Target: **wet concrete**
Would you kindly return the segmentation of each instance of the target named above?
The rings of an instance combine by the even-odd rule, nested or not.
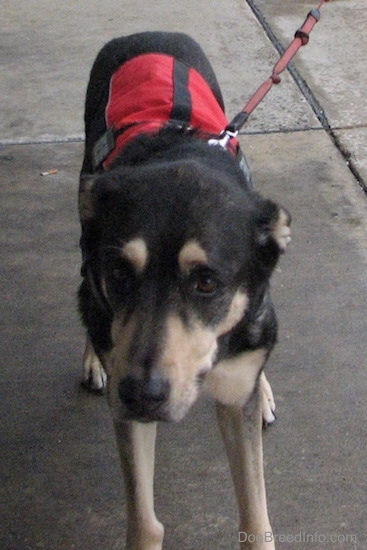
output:
[[[77,178],[82,155],[82,108],[89,67],[102,43],[119,34],[150,28],[185,30],[199,40],[210,55],[224,89],[230,116],[234,115],[257,85],[267,77],[278,55],[246,2],[221,3],[215,11],[211,2],[160,2],[150,5],[142,1],[120,3],[113,0],[101,4],[64,2],[53,7],[45,0],[5,3],[0,8],[2,24],[0,85],[4,114],[0,137],[0,226],[2,303],[1,314],[0,548],[7,550],[111,550],[124,548],[125,508],[122,482],[109,412],[105,399],[79,389],[83,334],[76,310],[76,291],[79,281],[79,232],[76,207]],[[293,214],[293,242],[274,277],[273,288],[280,320],[280,341],[267,369],[277,399],[278,421],[264,436],[267,489],[272,525],[281,549],[363,550],[367,548],[366,433],[367,411],[365,401],[367,382],[365,351],[367,285],[366,272],[367,199],[334,140],[325,131],[292,78],[288,74],[254,114],[241,139],[252,167],[255,183],[263,193],[285,204]],[[156,490],[157,514],[166,526],[165,549],[199,550],[236,548],[237,530],[236,509],[225,457],[217,432],[211,403],[201,401],[180,425],[161,425],[158,445]],[[362,168],[359,174],[363,180],[364,144],[364,110],[354,102],[354,91],[360,80],[367,84],[364,72],[356,79],[347,70],[339,72],[338,97],[343,94],[350,113],[345,114],[337,101],[331,111],[331,89],[323,73],[302,56],[296,67],[327,113],[332,126]],[[366,40],[351,28],[341,34],[337,48],[327,37],[330,28],[340,28],[342,18],[354,5],[361,21],[367,11],[367,3],[342,0],[327,4],[307,55],[322,42],[339,65],[360,55],[357,43]],[[256,4],[280,38],[295,30],[313,4],[258,0]],[[59,173],[43,178],[39,173],[55,167]],[[336,130],[350,120],[351,129]],[[303,533],[303,543],[295,537]]]

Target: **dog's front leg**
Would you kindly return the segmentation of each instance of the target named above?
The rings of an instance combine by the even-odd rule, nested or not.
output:
[[[161,550],[164,531],[162,524],[157,520],[154,510],[154,498],[153,487],[154,477],[155,443],[157,426],[156,422],[142,423],[135,421],[115,422],[115,429],[125,483],[127,504],[127,550]]]
[[[235,405],[223,405],[217,401],[217,413],[219,425],[227,453],[239,508],[240,522],[239,538],[240,548],[248,550],[275,550],[272,532],[268,516],[263,468],[262,433],[262,412],[260,394],[256,389],[245,408]]]

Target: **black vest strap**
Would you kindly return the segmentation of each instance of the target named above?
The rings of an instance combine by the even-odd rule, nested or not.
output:
[[[185,64],[175,59],[174,61],[173,80],[173,84],[174,88],[173,93],[173,105],[170,117],[171,121],[178,121],[186,123],[190,123],[192,108],[191,94],[189,88],[189,67]]]

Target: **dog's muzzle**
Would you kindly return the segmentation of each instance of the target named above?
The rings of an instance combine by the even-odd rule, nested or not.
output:
[[[129,375],[121,380],[119,386],[119,396],[128,416],[132,419],[143,421],[151,421],[164,419],[166,406],[170,392],[170,383],[159,374],[155,373],[148,378],[141,380]]]

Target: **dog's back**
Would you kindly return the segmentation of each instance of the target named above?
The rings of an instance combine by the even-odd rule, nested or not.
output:
[[[82,171],[84,173],[91,173],[95,171],[92,155],[94,145],[105,133],[107,129],[105,113],[109,98],[111,78],[125,63],[143,55],[154,53],[170,57],[197,71],[202,76],[212,92],[220,108],[224,112],[224,104],[220,88],[213,70],[201,48],[194,40],[186,35],[179,33],[146,32],[115,39],[106,44],[97,57],[92,68],[87,92],[85,108],[85,123],[86,143],[85,156]],[[187,117],[183,117],[182,122],[187,124]],[[180,119],[174,115],[174,120]]]

